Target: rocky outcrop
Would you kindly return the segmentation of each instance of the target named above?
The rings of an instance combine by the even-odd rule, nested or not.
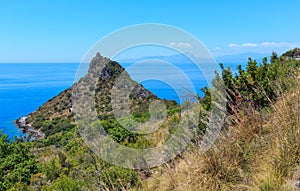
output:
[[[19,129],[20,128],[23,132],[23,133],[28,134],[32,136],[36,139],[44,138],[45,136],[45,134],[39,130],[32,128],[30,124],[27,124],[26,119],[27,121],[28,116],[23,116],[25,117],[22,117],[16,120],[15,123]]]
[[[159,98],[139,84],[131,79],[129,75],[122,66],[118,63],[102,56],[98,52],[90,63],[88,73],[70,88],[64,91],[57,96],[51,99],[37,110],[26,117],[22,117],[16,121],[17,126],[25,132],[32,134],[37,138],[41,138],[45,136],[41,131],[41,129],[46,129],[39,126],[45,122],[50,122],[54,120],[60,120],[62,119],[67,121],[74,122],[74,116],[72,102],[78,98],[81,94],[88,95],[94,92],[95,102],[95,107],[99,119],[106,119],[113,116],[111,101],[112,90],[115,86],[116,81],[120,80],[126,82],[122,85],[130,84],[135,87],[129,91],[130,107],[131,112],[148,112],[148,107],[150,102]],[[74,90],[78,89],[79,91],[74,95]],[[124,91],[121,88],[119,92]],[[38,130],[31,127],[39,128]],[[91,82],[95,84],[90,85]]]

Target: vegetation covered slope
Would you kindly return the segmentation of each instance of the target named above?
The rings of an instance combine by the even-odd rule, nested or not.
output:
[[[285,56],[278,58],[274,52],[270,64],[265,57],[262,64],[258,65],[255,60],[249,59],[246,71],[239,66],[239,74],[235,75],[231,72],[230,68],[224,68],[221,77],[225,84],[226,88],[227,96],[230,100],[228,104],[228,122],[215,146],[205,153],[201,153],[197,142],[189,147],[182,157],[153,171],[153,177],[144,180],[142,190],[212,190],[259,190],[263,191],[282,190],[295,190],[297,181],[300,180],[299,172],[300,164],[300,115],[300,74],[299,72],[300,62],[295,60],[286,59]]]
[[[31,176],[39,171],[38,169],[39,167],[36,161],[36,156],[30,153],[30,145],[21,142],[16,140],[13,142],[9,140],[8,136],[4,135],[0,131],[0,190],[7,190],[14,187],[14,186],[18,185],[18,187],[22,187],[26,188],[30,182]]]
[[[5,189],[19,190],[152,190],[289,190],[294,186],[300,161],[299,122],[299,72],[300,62],[283,56],[278,58],[274,52],[269,62],[265,58],[260,65],[255,60],[249,59],[245,70],[239,65],[237,74],[233,74],[230,68],[223,67],[222,75],[216,75],[216,80],[223,81],[229,102],[227,106],[228,116],[228,122],[215,146],[205,153],[199,152],[199,143],[206,126],[200,123],[199,128],[199,133],[185,152],[173,161],[157,168],[140,171],[121,168],[107,163],[86,147],[81,138],[70,111],[70,97],[71,89],[67,90],[48,102],[37,111],[29,116],[28,121],[33,127],[39,128],[46,133],[46,137],[32,142],[13,142],[1,141],[1,148],[12,147],[12,152],[6,153],[1,156],[1,160],[6,164],[4,173]],[[99,78],[96,88],[97,111],[99,120],[97,123],[101,123],[115,140],[129,147],[153,147],[165,141],[172,132],[172,125],[180,120],[179,109],[174,102],[167,102],[169,115],[166,121],[158,131],[149,136],[140,136],[124,130],[112,116],[109,100],[110,96],[110,88],[116,78],[115,74],[120,74],[123,69],[116,63],[97,55],[91,63],[89,73],[96,71],[103,71],[95,75]],[[137,84],[137,88],[131,97],[136,120],[145,121],[149,118],[148,107],[149,100],[158,98]],[[23,181],[23,170],[19,166],[9,162],[14,157],[18,147],[25,147],[23,156],[24,160],[17,160],[21,166],[25,163],[26,177]],[[204,88],[205,97],[200,98],[201,108],[209,112],[211,103],[211,92],[210,88]],[[95,70],[107,62],[105,70]],[[35,162],[27,164],[25,158]],[[13,174],[17,174],[14,179],[8,179]],[[135,99],[138,95],[142,99]]]
[[[74,117],[72,112],[72,97],[73,90],[79,83],[83,84],[92,78],[96,79],[95,87],[92,88],[88,85],[79,93],[86,94],[95,90],[95,99],[98,121],[92,125],[96,126],[100,123],[114,140],[129,147],[145,147],[154,146],[168,137],[163,133],[170,130],[165,123],[164,127],[153,135],[146,137],[133,133],[122,127],[113,116],[111,101],[111,92],[116,80],[121,74],[135,86],[129,97],[131,103],[130,109],[136,121],[144,122],[148,120],[150,116],[148,111],[149,103],[154,100],[160,100],[156,96],[139,84],[130,79],[129,75],[125,71],[117,62],[112,61],[97,54],[90,63],[88,74],[81,79],[71,87],[50,100],[33,113],[29,115],[26,122],[34,128],[40,130],[45,133],[46,137],[42,139],[38,139],[32,142],[31,152],[35,155],[40,166],[38,173],[33,175],[27,188],[31,190],[58,190],[62,189],[75,190],[118,190],[139,185],[138,176],[139,172],[114,166],[105,162],[90,150],[83,142],[78,132],[78,128],[74,122]],[[178,106],[176,102],[163,100],[170,115],[178,112]]]
[[[98,118],[104,120],[108,120],[113,117],[111,101],[111,92],[117,78],[121,75],[126,75],[126,79],[130,80],[135,86],[129,97],[131,104],[132,113],[138,118],[146,118],[141,120],[145,120],[149,117],[148,112],[148,106],[151,101],[155,100],[159,100],[159,98],[139,84],[132,80],[122,66],[115,62],[103,57],[98,53],[92,60],[89,67],[88,74],[80,80],[80,82],[89,81],[89,77],[97,78],[95,87],[90,87],[86,84],[86,90],[79,92],[83,94],[93,91],[95,91],[95,97],[96,109],[98,114]],[[74,127],[73,123],[74,121],[72,113],[72,98],[73,88],[79,84],[75,83],[72,87],[64,91],[47,102],[36,111],[30,114],[27,119],[27,123],[36,129],[43,131],[47,136],[52,135],[58,132],[72,129]],[[173,108],[177,106],[176,102],[169,101],[165,101],[168,107]]]

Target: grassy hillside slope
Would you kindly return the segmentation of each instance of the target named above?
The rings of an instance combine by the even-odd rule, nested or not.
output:
[[[108,190],[116,191],[129,190],[193,190],[197,191],[206,190],[294,190],[297,181],[300,177],[300,144],[299,137],[300,127],[299,123],[300,101],[300,62],[289,56],[278,57],[274,52],[269,62],[266,57],[261,64],[250,58],[244,70],[240,65],[237,74],[233,74],[230,68],[225,68],[221,63],[222,74],[217,74],[215,80],[223,82],[228,101],[227,106],[227,119],[219,138],[212,148],[203,154],[199,151],[201,139],[207,128],[205,123],[199,123],[197,133],[185,152],[170,162],[156,168],[141,170],[134,170],[118,167],[104,161],[89,148],[84,143],[71,113],[71,88],[65,91],[42,106],[35,112],[29,115],[27,122],[35,128],[43,131],[47,137],[30,142],[17,142],[16,149],[25,144],[28,152],[23,155],[37,163],[28,165],[33,170],[26,171],[27,175],[26,182],[22,182],[21,176],[23,172],[15,163],[11,163],[8,156],[1,157],[2,164],[1,168],[6,170],[2,177],[9,177],[13,171],[14,179],[6,181],[4,188],[12,190]],[[147,136],[143,136],[130,132],[122,127],[112,116],[112,106],[110,102],[111,89],[118,75],[122,73],[124,69],[117,63],[97,55],[91,62],[88,75],[81,80],[88,81],[88,76],[94,76],[98,81],[94,89],[87,88],[83,95],[95,90],[96,109],[98,120],[91,126],[96,128],[100,123],[114,140],[128,147],[137,148],[149,148],[163,144],[173,132],[172,126],[180,121],[180,109],[176,103],[170,101],[166,101],[168,116],[161,128],[157,131]],[[146,122],[149,118],[148,106],[149,101],[159,99],[134,81],[136,86],[130,97],[132,103],[130,109],[137,121]],[[202,113],[200,119],[210,112],[212,96],[210,88],[204,88],[205,97],[199,99]],[[0,146],[4,148],[12,144],[2,141]],[[10,156],[18,156],[15,152],[11,152]]]
[[[228,107],[229,115],[229,122],[212,149],[204,153],[200,152],[198,143],[196,143],[190,146],[188,150],[181,157],[169,164],[167,164],[152,171],[152,176],[143,180],[143,186],[141,190],[154,190],[165,191],[170,190],[184,191],[191,190],[195,191],[208,190],[214,191],[219,190],[248,190],[259,191],[295,190],[299,189],[300,173],[300,82],[299,61],[292,60],[285,57],[276,58],[274,53],[272,63],[263,63],[258,67],[253,64],[254,61],[249,60],[246,71],[240,70],[240,74],[236,76],[231,75],[230,68],[223,69],[222,79],[228,82],[226,85],[228,97],[231,97]],[[266,76],[270,73],[275,74],[274,78],[264,82],[259,76],[259,71],[263,72]],[[261,82],[269,85],[262,88]],[[256,71],[252,76],[250,71]],[[249,81],[242,83],[246,78]],[[243,92],[243,88],[248,90]],[[242,84],[245,86],[237,87]],[[244,80],[241,76],[245,76]]]

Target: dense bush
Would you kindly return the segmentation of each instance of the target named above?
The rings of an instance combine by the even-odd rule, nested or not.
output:
[[[114,166],[111,166],[103,171],[103,173],[101,177],[101,181],[103,182],[105,186],[104,187],[110,190],[115,191],[121,191],[125,189],[129,189],[132,185],[133,186],[137,185],[138,181],[138,175],[136,171],[128,169],[126,169]]]
[[[0,132],[0,190],[7,190],[14,187],[22,187],[26,188],[27,185],[29,185],[31,176],[33,174],[39,172],[38,164],[35,160],[35,156],[30,153],[30,146],[27,144],[19,140],[15,140],[14,142],[10,141],[8,137]]]
[[[283,61],[278,58],[276,53],[274,51],[271,57],[271,62],[269,63],[267,58],[263,59],[261,64],[258,64],[256,60],[249,58],[246,66],[246,70],[243,69],[241,65],[237,65],[238,73],[233,73],[230,67],[225,68],[225,67],[221,62],[220,66],[222,70],[221,76],[217,75],[215,80],[219,78],[224,84],[228,102],[228,110],[231,114],[237,109],[243,106],[250,105],[257,109],[263,108],[267,106],[273,101],[281,94],[285,91],[290,88],[295,84],[293,81],[294,78],[297,74],[297,69],[300,65],[300,62],[295,60],[287,60]],[[204,92],[204,98],[200,98],[200,102],[205,110],[210,110],[211,105],[211,90],[206,87],[201,90]]]
[[[46,136],[49,136],[57,133],[60,132],[68,131],[74,128],[75,127],[74,123],[73,125],[69,119],[55,119],[53,120],[39,121],[33,124],[33,126],[34,128],[42,130],[43,134],[44,132]]]

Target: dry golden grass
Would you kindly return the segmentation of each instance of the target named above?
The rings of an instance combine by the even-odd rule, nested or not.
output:
[[[263,191],[280,190],[295,190],[295,183],[300,177],[299,169],[300,163],[300,119],[299,115],[300,109],[300,89],[298,87],[283,95],[269,108],[263,111],[257,112],[249,106],[234,116],[236,123],[230,126],[223,132],[215,146],[205,153],[201,153],[197,145],[192,146],[184,153],[182,157],[177,159],[173,162],[152,170],[152,177],[143,180],[142,187],[137,190],[153,191],[152,190],[166,191],[177,190],[175,191],[228,190],[259,190]]]

